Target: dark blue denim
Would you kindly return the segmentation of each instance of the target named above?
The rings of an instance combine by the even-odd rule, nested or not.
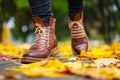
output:
[[[73,20],[75,14],[80,12],[83,11],[84,7],[84,0],[68,0],[68,11],[69,17]]]
[[[35,16],[40,16],[45,24],[46,24],[47,27],[49,23],[49,21],[50,16],[53,16],[52,9],[52,5],[51,0],[29,0],[30,7],[31,7],[32,14],[33,18]]]
[[[32,14],[33,18],[35,16],[40,16],[45,24],[46,24],[47,27],[48,25],[50,16],[53,16],[52,7],[52,5],[51,0],[29,0],[30,7],[31,7]],[[68,0],[68,13],[71,19],[73,19],[74,15],[77,13],[82,11],[84,7],[83,0]]]

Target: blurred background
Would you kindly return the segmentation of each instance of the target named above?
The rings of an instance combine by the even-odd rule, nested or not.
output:
[[[90,40],[91,41],[103,43],[108,43],[108,44],[115,41],[116,42],[120,41],[120,0],[84,0],[85,2],[85,20],[84,18],[85,26],[86,30]],[[24,43],[24,42],[28,43],[32,43],[34,39],[34,25],[32,19],[30,8],[27,0],[0,0],[0,42],[12,42],[16,44]],[[53,6],[54,17],[57,19],[56,26],[56,33],[58,41],[61,42],[65,40],[69,40],[70,39],[70,35],[68,25],[68,13],[67,4],[67,0],[52,0]]]

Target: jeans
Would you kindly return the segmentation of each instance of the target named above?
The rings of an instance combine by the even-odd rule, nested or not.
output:
[[[53,16],[52,7],[52,5],[51,0],[29,0],[30,7],[31,7],[32,14],[33,18],[35,16],[39,16],[43,21],[46,25],[47,27],[49,24],[49,20],[50,16]],[[75,14],[81,12],[84,8],[84,3],[83,2],[85,1],[81,0],[67,0],[68,2],[68,12],[70,19],[73,19]]]

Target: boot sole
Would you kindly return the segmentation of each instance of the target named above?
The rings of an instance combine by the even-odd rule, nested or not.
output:
[[[59,55],[58,47],[53,48],[50,52],[51,53],[47,56],[49,57],[43,58],[37,58],[29,57],[25,57],[21,58],[21,63],[26,63],[24,64],[30,63],[37,62],[47,59],[53,59],[53,57],[55,57],[58,53]]]

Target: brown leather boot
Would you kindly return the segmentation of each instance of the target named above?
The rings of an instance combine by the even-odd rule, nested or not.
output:
[[[37,16],[38,17],[34,17],[34,21],[36,28],[35,32],[36,34],[35,40],[33,44],[29,49],[29,51],[24,54],[22,59],[20,60],[24,63],[35,62],[40,60],[42,58],[46,58],[50,56],[55,56],[57,53],[57,42],[55,34],[55,20],[52,16],[51,18],[50,16],[49,25],[47,28],[41,18]]]
[[[83,50],[87,51],[88,49],[88,38],[85,32],[83,21],[83,12],[79,13],[77,13],[74,17],[74,19],[72,20],[69,19],[69,26],[71,34],[72,42],[71,42],[73,53],[77,56],[78,54],[79,56],[82,50]]]

